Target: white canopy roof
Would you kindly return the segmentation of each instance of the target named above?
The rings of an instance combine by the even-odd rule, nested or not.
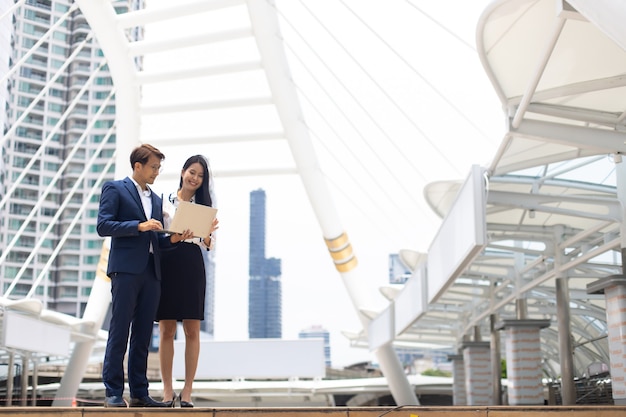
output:
[[[623,23],[626,13],[621,2],[563,1],[545,0],[494,1],[483,13],[477,28],[478,55],[502,103],[508,127],[498,151],[485,172],[485,200],[486,243],[477,254],[468,254],[459,273],[449,277],[447,289],[418,316],[411,326],[395,336],[395,342],[432,343],[457,347],[478,334],[488,338],[491,315],[500,320],[515,319],[519,313],[518,300],[525,300],[528,319],[550,320],[551,326],[541,332],[546,375],[560,376],[555,291],[555,277],[568,277],[576,374],[585,374],[593,362],[608,363],[606,315],[603,295],[586,293],[589,284],[609,275],[621,273],[619,252],[622,211],[617,194],[615,164],[626,149],[625,118],[626,55]],[[459,198],[462,181],[437,181],[429,184],[423,192],[429,205],[442,219],[450,216]],[[432,254],[423,254],[415,267],[416,271],[410,281],[424,280],[425,284],[409,282],[403,290],[416,285],[434,285],[429,271],[421,272],[419,263]],[[401,291],[382,291],[391,299],[400,300]],[[446,244],[451,248],[456,244],[454,237]],[[469,211],[464,221],[473,222]]]
[[[609,13],[596,13],[598,9],[609,10],[592,1],[570,1],[579,11],[575,10],[564,1],[544,0],[495,1],[483,14],[478,26],[477,35],[478,53],[510,120],[509,130],[489,168],[495,175],[589,155],[623,153],[626,149],[623,135],[626,115],[623,98],[626,91],[626,54],[623,47],[626,43],[622,28],[626,10],[614,1]],[[611,2],[603,1],[603,6],[610,6]],[[596,14],[587,19],[588,11]]]

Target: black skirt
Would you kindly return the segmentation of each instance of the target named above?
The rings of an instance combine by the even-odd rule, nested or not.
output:
[[[203,320],[206,285],[205,267],[201,248],[197,244],[181,242],[172,249],[161,252],[161,295],[156,320],[175,320],[192,319]]]

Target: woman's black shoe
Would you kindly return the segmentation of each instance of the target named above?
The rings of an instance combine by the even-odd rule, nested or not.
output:
[[[165,406],[168,408],[174,408],[176,403],[177,395],[176,393],[173,393],[172,400],[168,401],[164,401]]]
[[[192,401],[186,401],[182,400],[181,394],[180,396],[179,394],[178,399],[179,399],[181,408],[194,408],[194,405]]]

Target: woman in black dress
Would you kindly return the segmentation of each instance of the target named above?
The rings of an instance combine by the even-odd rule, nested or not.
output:
[[[200,347],[200,323],[204,318],[204,302],[206,286],[205,266],[202,251],[212,249],[213,236],[211,232],[206,238],[195,238],[186,240],[180,243],[173,249],[163,253],[161,267],[162,274],[160,302],[156,318],[159,323],[160,336],[159,353],[164,399],[169,406],[174,407],[177,397],[172,384],[172,371],[174,352],[174,340],[178,322],[182,322],[185,335],[185,381],[184,386],[178,398],[182,407],[194,407],[191,400],[192,386],[197,367]],[[180,201],[188,201],[192,203],[213,206],[209,190],[210,176],[207,160],[202,155],[196,155],[189,158],[182,167],[179,189],[163,201],[164,219],[164,229],[168,228]],[[218,219],[213,222],[212,232],[218,228]]]

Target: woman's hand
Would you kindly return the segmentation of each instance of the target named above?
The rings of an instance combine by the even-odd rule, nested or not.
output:
[[[208,236],[204,237],[202,241],[204,245],[207,249],[213,249],[214,239],[213,233],[219,228],[219,219],[215,218],[212,225],[211,230]]]
[[[171,243],[178,243],[184,240],[193,238],[193,232],[187,229],[181,234],[171,234],[170,239]]]
[[[212,235],[219,227],[219,220],[216,218],[215,218],[212,225],[211,230],[208,235],[204,237],[203,241],[208,242],[211,240]]]
[[[216,218],[214,218],[210,234],[209,235],[209,236],[219,228],[219,220]]]

